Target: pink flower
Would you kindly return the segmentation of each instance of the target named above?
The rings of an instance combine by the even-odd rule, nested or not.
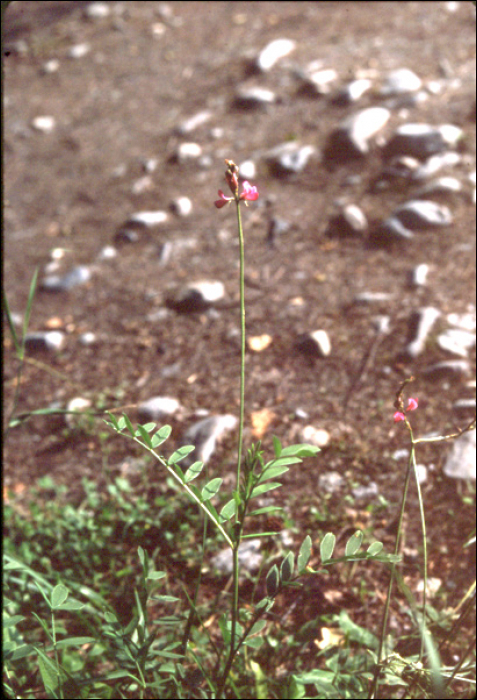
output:
[[[405,412],[416,410],[418,406],[418,398],[409,398],[407,407]],[[393,417],[395,423],[397,422],[404,421],[406,418],[405,413],[399,411],[395,412]]]
[[[221,208],[232,201],[233,201],[234,197],[228,197],[224,194],[222,190],[218,190],[218,194],[221,199],[220,200],[216,200],[214,203],[217,208]]]
[[[242,185],[242,191],[238,199],[246,202],[247,201],[256,201],[259,196],[258,190],[256,186],[252,186],[248,181],[244,181]],[[218,192],[220,199],[215,201],[214,203],[217,208],[221,208],[230,202],[234,201],[235,197],[227,197],[221,189]],[[229,186],[233,185],[233,181],[229,182],[227,179]]]
[[[244,181],[242,186],[243,190],[240,196],[240,200],[255,201],[258,199],[259,195],[258,190],[256,186],[251,186],[248,181]]]

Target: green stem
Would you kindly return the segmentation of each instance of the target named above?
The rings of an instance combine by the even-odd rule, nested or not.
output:
[[[240,209],[240,202],[236,201],[238,227],[239,233],[240,259],[240,311],[241,333],[241,356],[240,379],[240,411],[239,424],[238,447],[236,488],[239,489],[241,472],[244,417],[245,393],[245,346],[246,342],[245,319],[245,284],[244,280],[245,276],[244,272],[245,268],[244,240]]]

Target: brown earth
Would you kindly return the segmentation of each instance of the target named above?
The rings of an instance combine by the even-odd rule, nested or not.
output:
[[[460,424],[451,410],[454,400],[472,395],[466,381],[430,382],[419,377],[423,367],[448,356],[431,340],[423,356],[407,366],[397,360],[413,309],[435,305],[442,313],[435,332],[445,327],[445,314],[467,312],[475,294],[475,211],[467,176],[475,167],[475,24],[473,4],[411,2],[172,2],[169,16],[160,2],[109,2],[111,13],[103,19],[86,19],[84,2],[12,2],[4,20],[4,284],[12,312],[23,314],[33,271],[39,265],[41,278],[52,248],[65,248],[65,270],[76,264],[97,265],[91,281],[65,294],[36,293],[30,329],[60,328],[67,333],[66,348],[55,356],[32,356],[25,367],[17,414],[57,403],[63,407],[75,396],[87,397],[97,409],[134,405],[154,395],[174,396],[187,408],[188,418],[172,422],[176,438],[197,409],[238,414],[239,379],[238,248],[233,208],[217,211],[212,204],[223,181],[225,157],[239,163],[254,156],[260,199],[243,211],[246,242],[247,335],[271,334],[274,342],[263,352],[247,354],[246,419],[249,427],[253,412],[268,408],[271,421],[262,442],[269,449],[273,433],[286,444],[297,440],[305,423],[329,430],[332,442],[317,458],[285,477],[286,491],[276,499],[291,504],[291,517],[310,533],[309,508],[319,507],[318,474],[333,469],[344,475],[349,506],[342,530],[359,526],[367,515],[348,495],[353,486],[375,481],[391,507],[365,525],[383,529],[395,515],[405,465],[390,458],[394,450],[407,445],[403,424],[392,424],[394,396],[402,380],[412,373],[418,378],[411,391],[421,402],[412,419],[416,432],[449,432]],[[390,250],[370,247],[367,238],[329,240],[325,229],[339,196],[360,205],[373,223],[409,197],[410,189],[375,191],[372,186],[382,164],[377,148],[366,159],[329,169],[317,156],[302,174],[283,180],[269,174],[259,153],[291,138],[314,145],[322,153],[329,133],[344,116],[367,104],[380,104],[372,93],[357,106],[337,107],[327,97],[312,99],[299,95],[291,67],[303,67],[315,58],[336,69],[343,85],[361,69],[374,69],[381,77],[393,68],[410,67],[426,82],[445,79],[445,89],[404,112],[396,109],[383,134],[387,138],[402,121],[457,124],[465,131],[462,162],[452,173],[464,182],[464,193],[450,203],[455,219],[451,229],[419,232],[408,245]],[[34,417],[10,432],[4,446],[4,485],[18,492],[46,473],[78,490],[81,477],[100,478],[104,463],[118,471],[133,451],[129,443],[107,433],[99,417],[85,429],[67,429],[63,417]],[[431,467],[424,489],[428,515],[431,575],[452,580],[454,603],[474,578],[469,551],[460,549],[473,526],[473,504],[463,502],[460,487],[441,473],[448,446],[421,448],[417,459]],[[170,311],[163,320],[147,320],[162,307],[170,286],[199,279],[218,279],[226,285],[227,301],[216,313],[185,315]],[[98,263],[97,256],[133,212],[165,209],[176,196],[189,196],[195,209],[187,220],[171,215],[166,226],[141,236],[138,243],[118,245],[118,256]],[[269,41],[280,36],[296,40],[298,48],[264,76],[249,76],[249,62]],[[282,98],[264,111],[238,111],[232,105],[236,88],[243,82],[272,89]],[[333,350],[328,358],[311,361],[293,348],[298,333],[322,328],[329,333]],[[8,332],[4,334],[4,414],[8,419],[14,393],[17,365]],[[374,361],[362,376],[359,368],[374,339],[372,317],[388,313],[391,331],[377,347]],[[212,166],[175,162],[174,151],[182,141],[198,141]],[[236,444],[230,435],[214,457],[211,469],[232,474]],[[213,111],[212,120],[184,138],[174,131],[183,120],[204,109]],[[418,290],[408,288],[407,273],[421,261],[430,264],[429,285]],[[392,299],[371,307],[356,307],[352,301],[359,291],[392,292]],[[266,239],[269,219],[276,214],[293,225],[271,248]],[[132,190],[148,158],[159,161],[144,192],[135,195]],[[56,125],[51,133],[36,132],[30,125],[38,115],[53,115]],[[413,491],[407,544],[420,546]],[[88,54],[76,60],[68,57],[70,46],[85,42],[91,46]],[[77,339],[86,330],[98,335],[98,343],[85,348]],[[171,258],[161,265],[158,249],[169,240],[173,245]],[[59,59],[59,70],[44,74],[46,60]],[[298,408],[308,414],[306,421],[296,416]],[[247,427],[246,441],[255,439]]]

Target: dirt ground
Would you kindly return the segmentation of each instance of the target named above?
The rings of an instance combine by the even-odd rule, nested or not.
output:
[[[66,333],[66,346],[57,354],[33,355],[25,368],[17,413],[58,403],[63,409],[74,396],[87,397],[97,409],[135,405],[153,396],[174,396],[187,410],[184,418],[171,420],[177,439],[197,410],[238,414],[239,378],[238,248],[233,208],[218,211],[212,204],[223,182],[224,158],[255,161],[260,199],[243,211],[246,243],[247,335],[269,334],[274,340],[263,352],[247,352],[246,440],[252,441],[251,416],[263,408],[268,425],[262,441],[269,448],[274,433],[286,444],[298,440],[304,424],[328,430],[332,439],[317,459],[285,477],[286,489],[298,527],[318,498],[318,474],[335,469],[347,479],[343,499],[352,487],[375,482],[391,508],[368,525],[385,528],[394,516],[405,463],[391,459],[394,451],[407,445],[403,425],[392,422],[394,395],[405,376],[417,376],[411,392],[421,400],[413,419],[416,432],[447,432],[462,424],[451,410],[455,400],[473,395],[468,377],[434,382],[419,376],[423,367],[449,357],[434,341],[448,314],[475,311],[475,208],[467,175],[475,169],[475,17],[473,3],[417,2],[107,2],[107,17],[86,18],[86,2],[26,2],[11,2],[3,22],[4,198],[4,286],[13,313],[23,314],[33,271],[39,265],[41,280],[52,249],[65,248],[62,271],[80,264],[94,266],[91,281],[66,293],[37,292],[30,325],[32,330],[59,329]],[[412,242],[390,249],[370,246],[367,235],[336,240],[326,236],[327,225],[339,198],[361,206],[372,226],[410,196],[406,188],[373,189],[383,161],[377,147],[364,159],[330,167],[316,154],[302,173],[283,179],[268,172],[262,152],[290,139],[313,145],[320,154],[337,122],[361,107],[380,103],[373,91],[355,106],[339,107],[327,96],[315,99],[300,95],[295,71],[318,59],[338,72],[338,87],[366,69],[381,79],[390,69],[410,68],[427,84],[441,84],[425,101],[392,111],[384,138],[403,122],[453,123],[465,131],[461,162],[450,174],[460,179],[465,189],[450,202],[455,221],[449,229],[418,232]],[[83,429],[69,429],[62,417],[35,417],[10,432],[4,447],[4,482],[21,497],[33,479],[48,474],[75,490],[84,476],[100,479],[104,461],[118,472],[131,452],[130,444],[113,436],[105,440],[100,417]],[[421,449],[417,460],[430,467],[424,489],[427,506],[432,575],[444,579],[452,574],[452,587],[461,593],[474,577],[470,551],[453,558],[474,525],[473,505],[463,505],[461,486],[441,473],[448,446]],[[226,288],[226,301],[213,312],[185,315],[163,308],[170,287],[199,279],[221,280]],[[137,243],[117,242],[116,233],[135,211],[165,210],[179,196],[190,197],[194,210],[188,219],[173,215],[160,228],[140,233]],[[411,312],[424,306],[436,306],[442,314],[424,354],[406,365],[398,357],[405,343]],[[249,74],[250,61],[273,38],[295,39],[297,49],[264,75]],[[234,108],[234,93],[241,84],[265,86],[280,96],[276,103],[260,111]],[[332,348],[329,357],[312,360],[294,348],[298,334],[319,329],[328,331]],[[9,417],[17,367],[9,334],[4,330],[4,416]],[[374,342],[373,317],[382,313],[390,317],[390,331],[374,349],[374,361],[361,373],[363,360]],[[231,435],[214,456],[211,468],[232,473],[236,446]],[[177,147],[186,140],[201,144],[204,161],[176,162]],[[416,290],[408,286],[408,272],[421,262],[430,265],[429,284]],[[208,108],[212,119],[184,137],[176,129],[186,119]],[[272,247],[266,240],[272,215],[292,224]],[[362,291],[390,293],[390,300],[357,307],[352,300]],[[48,133],[32,128],[34,118],[47,115],[54,117],[55,127]],[[343,529],[357,526],[365,508],[353,503]],[[97,255],[107,244],[117,247],[117,257],[100,262]],[[419,529],[411,517],[407,543],[419,547]],[[70,49],[84,43],[90,50],[80,58],[70,58]],[[98,342],[87,347],[78,340],[84,332],[94,332]],[[158,253],[167,242],[172,252],[167,260]],[[55,58],[60,63],[51,71],[44,65]]]

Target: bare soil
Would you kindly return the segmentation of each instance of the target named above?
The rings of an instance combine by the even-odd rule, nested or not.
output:
[[[403,424],[392,424],[394,395],[403,379],[413,373],[420,404],[412,419],[415,432],[447,433],[462,424],[451,410],[455,400],[472,395],[467,379],[431,382],[419,376],[424,366],[449,358],[434,341],[449,312],[466,313],[475,301],[475,210],[467,174],[475,169],[475,24],[473,4],[411,2],[172,2],[169,17],[159,2],[109,2],[110,16],[93,20],[85,18],[85,2],[11,2],[4,19],[4,285],[12,311],[23,314],[34,268],[44,269],[53,248],[65,248],[64,270],[76,264],[96,265],[91,281],[64,294],[36,293],[31,329],[59,328],[68,334],[65,349],[55,355],[31,356],[24,370],[17,414],[83,396],[98,409],[131,406],[156,395],[176,397],[186,409],[186,418],[171,421],[177,440],[197,410],[238,414],[239,376],[238,246],[233,208],[217,211],[212,204],[223,181],[225,157],[240,163],[252,157],[258,165],[259,202],[243,209],[246,244],[247,335],[271,334],[273,341],[264,352],[247,352],[246,442],[262,437],[267,450],[275,433],[285,444],[298,440],[305,423],[329,430],[331,441],[318,457],[284,477],[285,488],[274,493],[298,525],[297,543],[307,531],[318,543],[318,525],[309,514],[324,505],[317,476],[333,469],[345,476],[347,487],[327,507],[340,509],[342,534],[362,526],[392,544],[392,528],[406,464],[390,456],[408,443]],[[333,128],[358,106],[338,107],[327,97],[312,99],[300,96],[292,70],[317,59],[338,71],[341,85],[361,70],[375,70],[381,77],[394,68],[410,67],[426,83],[445,80],[445,88],[417,105],[394,110],[383,137],[404,121],[457,124],[465,133],[461,162],[452,173],[464,182],[464,192],[449,203],[455,219],[449,230],[419,232],[409,244],[391,249],[372,247],[367,236],[335,240],[325,234],[338,197],[361,206],[372,225],[413,194],[407,188],[373,189],[383,161],[377,146],[367,158],[330,168],[317,156],[302,174],[280,180],[268,172],[260,153],[291,138],[311,144],[321,153]],[[102,479],[104,464],[119,473],[134,453],[129,443],[107,434],[99,416],[87,428],[70,429],[62,417],[34,417],[10,432],[4,446],[4,484],[22,500],[34,479],[47,474],[79,493],[83,477]],[[474,523],[473,492],[442,475],[447,446],[421,448],[417,459],[430,468],[424,488],[430,542],[430,574],[445,582],[445,604],[455,604],[474,578],[472,553],[461,548]],[[199,279],[218,279],[226,285],[226,301],[216,312],[187,315],[171,311],[161,320],[150,320],[174,285]],[[165,209],[178,195],[191,198],[194,209],[190,218],[171,217],[161,229],[142,233],[137,243],[117,244],[115,234],[134,211]],[[443,312],[424,355],[408,365],[399,360],[412,311],[431,305]],[[249,75],[250,58],[277,36],[296,40],[298,48],[264,76]],[[238,111],[233,105],[235,90],[244,82],[273,89],[281,100],[263,111]],[[333,347],[329,357],[313,360],[295,350],[297,335],[318,329],[327,330]],[[4,414],[8,419],[16,384],[17,364],[8,332],[4,333]],[[352,501],[351,487],[375,481],[390,506],[382,510]],[[209,467],[224,475],[234,474],[235,438],[231,435],[221,445]],[[210,159],[209,168],[174,160],[178,144],[196,140]],[[205,108],[213,112],[212,120],[186,137],[176,134],[179,123]],[[405,545],[420,550],[416,497],[413,489]],[[422,261],[430,265],[429,285],[418,290],[408,287],[408,272]],[[271,216],[281,216],[293,225],[271,248],[266,238]],[[390,292],[391,300],[362,308],[352,303],[360,291]],[[373,316],[390,316],[390,333],[374,348]],[[144,192],[132,192],[147,159],[158,159]],[[40,115],[53,115],[56,125],[50,134],[33,130],[31,120]],[[266,408],[269,423],[263,436],[251,429],[253,414]],[[67,57],[70,47],[85,42],[90,52],[79,60]],[[97,262],[98,253],[110,243],[119,249],[113,260]],[[92,330],[99,339],[93,346],[80,345],[79,335]],[[173,245],[170,260],[161,263],[159,251],[166,241]],[[363,374],[361,363],[372,346],[375,358]],[[45,74],[43,65],[58,58],[59,70]],[[372,92],[359,106],[380,103]],[[417,579],[414,565],[406,573]],[[151,481],[163,478],[151,470]]]

